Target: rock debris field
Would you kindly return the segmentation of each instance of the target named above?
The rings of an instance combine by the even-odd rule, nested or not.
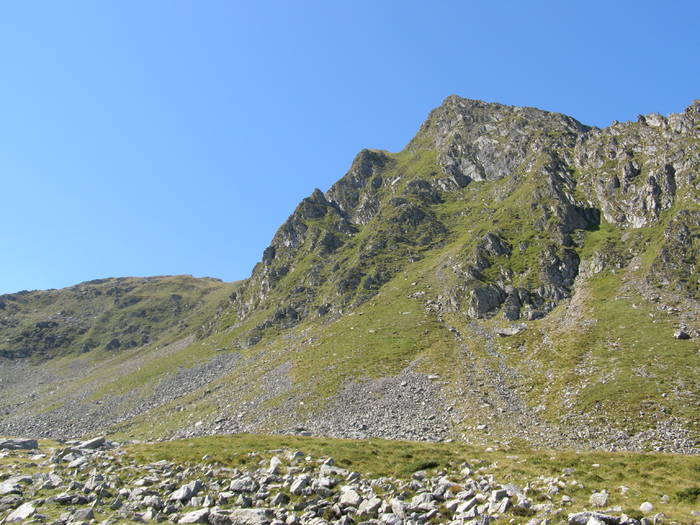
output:
[[[244,468],[224,468],[205,456],[196,464],[161,461],[141,463],[130,457],[128,447],[101,437],[90,440],[66,442],[57,447],[41,447],[34,439],[0,439],[0,523],[106,524],[117,523],[196,523],[254,525],[350,525],[355,524],[420,525],[428,523],[476,524],[501,523],[600,525],[661,523],[664,519],[651,502],[639,502],[639,517],[626,516],[619,508],[606,508],[608,496],[604,491],[592,494],[588,503],[593,510],[573,512],[567,509],[573,500],[566,491],[572,480],[542,477],[522,487],[500,483],[482,469],[464,462],[449,472],[419,470],[404,479],[389,477],[374,478],[338,467],[330,457],[312,457],[300,451],[283,449],[266,451],[267,456],[251,452]],[[548,494],[546,498],[536,498],[536,494]]]

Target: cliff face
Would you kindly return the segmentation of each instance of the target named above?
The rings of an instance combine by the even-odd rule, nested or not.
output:
[[[97,298],[81,302],[98,313],[79,317],[77,332],[64,333],[66,324],[50,325],[57,315],[40,293],[23,307],[17,298],[1,298],[5,356],[23,356],[50,346],[47,357],[89,347],[96,333],[99,348],[118,340],[110,355],[124,354],[108,367],[119,377],[105,379],[106,364],[98,360],[88,373],[90,388],[76,390],[71,401],[50,399],[61,407],[46,411],[48,393],[12,416],[0,431],[25,428],[28,418],[42,417],[48,427],[60,420],[79,421],[85,395],[101,402],[100,426],[121,422],[134,435],[186,435],[211,432],[272,431],[427,439],[454,437],[473,441],[518,438],[542,445],[693,451],[699,432],[700,300],[697,267],[700,226],[700,101],[678,115],[641,115],[637,122],[616,123],[605,129],[590,128],[564,115],[449,96],[428,118],[401,153],[363,149],[346,174],[326,192],[314,190],[280,227],[248,280],[232,285],[200,281],[188,283],[187,306],[154,290],[122,292],[117,305]],[[147,295],[154,308],[138,317]],[[15,382],[5,399],[25,391]],[[139,368],[129,367],[138,352]],[[154,416],[161,426],[145,424]]]
[[[407,264],[460,235],[460,221],[455,216],[478,209],[478,217],[460,255],[451,259],[450,278],[440,303],[444,309],[461,311],[473,318],[490,317],[502,311],[508,320],[540,318],[571,294],[581,264],[582,232],[598,230],[602,220],[622,232],[667,223],[669,216],[684,212],[680,221],[694,223],[693,214],[682,210],[697,204],[698,137],[698,103],[678,115],[640,117],[637,123],[617,123],[603,130],[586,127],[570,117],[530,108],[509,107],[451,96],[433,112],[401,154],[364,150],[355,159],[348,173],[325,194],[318,190],[302,202],[276,234],[252,276],[234,300],[237,324],[253,313],[284,303],[257,326],[257,332],[277,323],[288,327],[308,318],[342,312],[345,307],[365,301]],[[669,242],[692,243],[688,234],[683,240],[669,232]],[[449,201],[456,213],[441,213]]]

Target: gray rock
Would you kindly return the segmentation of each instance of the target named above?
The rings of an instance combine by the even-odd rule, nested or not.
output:
[[[271,505],[276,507],[286,505],[289,501],[289,497],[283,492],[278,492],[270,501]]]
[[[358,507],[358,514],[363,516],[376,517],[378,513],[378,511],[382,504],[382,499],[375,497],[374,498],[362,500]]]
[[[567,518],[569,525],[586,525],[591,517],[601,521],[607,525],[620,525],[620,518],[597,512],[590,512],[570,513]]]
[[[178,521],[179,524],[202,523],[207,523],[209,514],[210,513],[209,509],[201,509],[193,511],[184,514]]]
[[[343,487],[341,490],[341,496],[339,502],[342,508],[349,507],[353,507],[357,508],[362,502],[362,498],[354,489],[347,487]]]
[[[232,511],[230,515],[232,525],[264,525],[270,522],[270,516],[272,515],[272,511],[268,509],[259,509],[237,509]]]
[[[229,490],[235,493],[251,493],[257,491],[258,485],[252,477],[248,476],[244,476],[244,477],[233,480],[230,485]]]
[[[186,502],[192,497],[196,495],[202,488],[202,484],[200,480],[195,480],[181,487],[175,491],[169,496],[168,501],[177,501]]]
[[[270,461],[270,463],[268,469],[268,473],[271,474],[277,474],[280,472],[280,468],[282,464],[282,461],[277,456],[273,456]]]
[[[32,516],[36,513],[36,509],[34,505],[30,502],[25,502],[12,512],[5,518],[5,523],[9,523],[20,522],[26,520]]]
[[[229,511],[223,511],[216,507],[211,509],[208,518],[208,522],[212,525],[229,525],[232,523]]]
[[[79,509],[73,512],[71,516],[71,521],[88,521],[94,518],[93,508],[88,507],[88,508]]]
[[[37,440],[33,439],[12,438],[10,439],[0,440],[0,449],[19,450],[31,450],[38,449],[38,444]]]
[[[297,477],[291,485],[290,488],[290,492],[295,495],[300,495],[303,489],[309,485],[310,477],[304,474]]]
[[[88,463],[88,458],[84,456],[81,456],[71,461],[68,465],[69,468],[78,468]]]
[[[32,484],[32,478],[27,476],[15,476],[0,482],[0,496],[4,495],[13,494],[22,494],[22,483],[28,484]]]
[[[98,448],[102,446],[105,442],[105,436],[94,438],[83,442],[77,447],[80,449],[88,449],[93,450]]]
[[[609,494],[605,491],[600,492],[594,492],[589,498],[589,504],[596,507],[603,507],[607,505]]]
[[[390,503],[393,514],[397,515],[401,519],[406,519],[406,512],[407,508],[406,504],[402,501],[396,498],[393,498]]]

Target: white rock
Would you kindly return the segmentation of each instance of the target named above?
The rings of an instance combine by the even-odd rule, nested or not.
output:
[[[402,501],[395,498],[390,501],[392,511],[394,515],[398,516],[400,519],[404,519],[406,516],[406,504]]]
[[[105,436],[94,438],[81,443],[77,448],[82,449],[97,449],[105,443]]]
[[[0,483],[0,495],[5,495],[15,493],[20,494],[22,490],[20,483],[32,483],[32,478],[25,476],[15,476],[17,477],[12,477]]]
[[[202,523],[208,522],[209,509],[200,509],[184,514],[178,521],[179,524]]]
[[[639,506],[640,511],[646,514],[651,512],[654,508],[653,504],[647,501],[645,501]]]
[[[237,509],[231,512],[230,517],[233,524],[240,525],[263,525],[269,522],[268,514],[272,513],[266,509]]]
[[[4,522],[9,523],[24,521],[36,513],[36,509],[33,504],[29,502],[25,502],[8,515]]]
[[[595,492],[591,495],[589,499],[589,503],[593,506],[598,507],[603,507],[607,505],[608,499],[608,494],[605,490],[601,492]]]
[[[270,464],[268,469],[268,473],[271,474],[278,474],[280,471],[280,466],[282,465],[282,461],[277,456],[273,456],[270,461]]]
[[[294,481],[291,485],[290,490],[291,493],[297,495],[301,494],[302,490],[307,487],[309,483],[309,479],[310,479],[308,475],[299,475]]]
[[[356,508],[360,505],[362,501],[362,497],[354,490],[350,488],[346,488],[348,489],[343,490],[339,501],[341,507],[347,507],[351,506]]]
[[[72,461],[68,464],[68,468],[78,468],[88,462],[88,458],[84,456],[82,456]]]
[[[381,506],[382,502],[380,498],[375,497],[367,500],[363,500],[359,505],[358,510],[358,515],[370,515],[375,516]]]
[[[180,501],[185,502],[197,494],[202,487],[202,484],[200,480],[196,480],[183,486],[178,489],[171,494],[168,499],[171,501]]]

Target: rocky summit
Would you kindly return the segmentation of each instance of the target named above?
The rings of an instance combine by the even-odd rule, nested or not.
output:
[[[700,285],[697,269],[700,246],[700,100],[678,115],[649,114],[602,129],[590,127],[562,114],[453,97],[434,110],[402,152],[363,150],[329,191],[314,190],[280,227],[247,280],[231,283],[185,276],[103,279],[61,289],[0,295],[0,435],[67,440],[106,435],[121,442],[246,433],[443,442],[502,448],[522,446],[538,449],[695,453],[700,452]],[[309,470],[302,495],[329,499],[327,509],[302,523],[334,517],[347,525],[351,515],[422,522],[447,513],[465,520],[519,508],[519,492],[474,478],[449,495],[450,481],[414,479],[414,487],[382,492],[353,479],[340,494]],[[225,489],[217,476],[203,472],[202,485],[219,487],[197,496],[196,486],[148,488],[156,482],[126,488],[108,487],[112,501],[151,497],[150,516],[172,514],[180,522],[229,522],[232,513],[214,510],[226,491],[237,501],[249,493]],[[264,485],[302,483],[303,465],[282,480],[251,476],[248,483],[266,494],[261,508],[244,504],[237,520],[248,523],[282,520]],[[92,518],[72,498],[93,502],[102,496],[82,488],[87,481],[71,470],[65,496],[85,522]],[[166,491],[190,490],[201,508],[184,514]],[[28,501],[10,508],[23,520],[39,511]],[[592,514],[574,523],[614,522]],[[3,475],[10,488],[29,483]],[[32,486],[55,482],[42,478],[30,478]],[[13,439],[16,454],[21,454],[23,440]]]

